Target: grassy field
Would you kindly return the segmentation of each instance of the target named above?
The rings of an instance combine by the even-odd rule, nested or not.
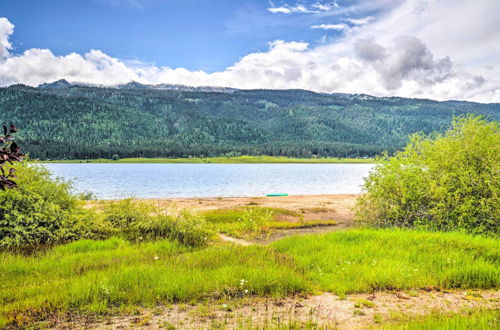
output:
[[[42,319],[54,313],[103,314],[126,311],[133,306],[154,306],[161,303],[200,301],[204,299],[235,298],[252,295],[281,296],[299,292],[311,292],[311,285],[288,258],[269,249],[256,247],[220,246],[197,250],[193,250],[165,240],[156,242],[133,245],[117,238],[104,241],[81,241],[58,247],[44,254],[26,257],[4,253],[0,258],[0,282],[2,286],[0,293],[0,327],[9,324],[25,325],[37,319]]]
[[[355,292],[368,292],[379,289],[440,288],[498,288],[500,284],[500,242],[495,239],[456,233],[429,233],[421,232],[359,229],[327,234],[286,238],[267,247],[257,246],[246,247],[216,244],[206,248],[193,248],[165,240],[146,243],[134,244],[115,238],[102,241],[79,241],[27,256],[6,252],[0,253],[0,282],[2,286],[0,293],[0,326],[11,325],[21,326],[59,314],[102,315],[133,310],[134,306],[154,306],[161,304],[259,296],[284,296],[296,293],[331,291],[341,294]]]
[[[264,235],[271,234],[273,230],[282,229],[311,228],[315,226],[336,225],[336,220],[325,220],[321,221],[315,220],[304,220],[303,214],[295,211],[281,208],[262,207],[254,206],[208,210],[200,213],[206,221],[209,228],[217,232],[228,234],[235,237],[250,239]]]
[[[320,286],[322,290],[334,292],[338,294],[357,292],[369,292],[375,290],[385,290],[419,288],[498,288],[500,284],[500,241],[493,239],[456,233],[437,233],[397,230],[370,230],[364,229],[337,232],[321,235],[296,236],[283,239],[272,245],[277,251],[292,256],[298,265],[307,272],[312,281]]]
[[[206,163],[229,164],[262,163],[341,163],[374,163],[374,158],[369,158],[365,159],[357,158],[297,158],[284,157],[263,156],[240,156],[236,157],[219,157],[197,158],[125,158],[117,160],[105,159],[79,160],[59,160],[43,161],[49,163],[53,162],[56,163]]]
[[[444,330],[459,329],[500,329],[500,310],[485,310],[477,309],[475,310],[467,311],[460,313],[447,314],[445,313],[435,313],[431,315],[422,317],[406,317],[405,319],[392,323],[382,325],[379,329],[390,330],[435,330],[440,329]]]

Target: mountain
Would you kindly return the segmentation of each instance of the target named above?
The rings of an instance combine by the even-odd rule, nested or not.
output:
[[[322,156],[354,157],[371,156],[386,150],[393,152],[404,146],[410,133],[421,132],[445,131],[453,117],[470,113],[481,114],[492,120],[500,120],[500,104],[485,104],[455,101],[439,102],[430,100],[393,97],[378,97],[356,94],[324,94],[301,90],[247,90],[207,88],[207,89],[173,85],[144,85],[132,83],[114,88],[102,88],[59,81],[34,88],[22,85],[0,88],[0,122],[14,123],[19,128],[18,139],[25,152],[29,152],[32,158],[53,159],[109,158],[114,154],[124,157],[176,157],[250,154],[255,155],[265,154],[303,157]]]
[[[158,84],[154,85],[144,84],[134,81],[128,82],[130,83],[114,86],[110,88],[125,89],[139,89],[162,90],[189,91],[208,92],[213,92],[230,93],[237,90],[232,88],[224,87],[215,87],[207,86],[195,87],[183,85],[169,84]],[[36,88],[44,89],[51,88],[53,89],[58,88],[81,87],[99,87],[106,88],[106,86],[96,85],[84,83],[71,83],[64,79],[63,79],[50,83],[45,83],[41,84]]]
[[[50,83],[44,83],[38,86],[38,88],[43,89],[49,89],[68,88],[73,86],[73,85],[64,79],[63,79]]]

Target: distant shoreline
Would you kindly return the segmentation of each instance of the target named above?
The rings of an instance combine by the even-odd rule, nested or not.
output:
[[[223,164],[256,164],[260,163],[265,164],[280,163],[285,164],[289,163],[308,164],[372,164],[377,162],[374,158],[338,158],[334,157],[320,158],[299,158],[285,157],[263,156],[239,156],[237,157],[211,157],[201,158],[197,157],[189,158],[125,158],[117,160],[105,159],[87,159],[65,160],[56,160],[36,161],[39,163],[173,163],[200,164],[204,163]]]

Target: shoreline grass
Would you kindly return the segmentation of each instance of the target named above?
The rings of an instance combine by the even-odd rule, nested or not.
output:
[[[324,234],[287,237],[270,245],[279,252],[292,257],[295,261],[322,290],[334,292],[339,295],[384,290],[402,290],[419,288],[440,289],[495,289],[500,287],[500,240],[481,236],[476,236],[455,232],[429,232],[412,230],[392,229],[379,230],[373,229],[352,229]]]
[[[165,240],[133,244],[117,237],[102,241],[81,240],[29,256],[6,252],[0,252],[0,327],[11,325],[21,326],[48,318],[55,313],[82,315],[105,315],[124,312],[138,306],[150,307],[176,302],[190,302],[258,296],[285,296],[293,294],[329,291],[340,294],[389,290],[427,288],[446,289],[498,289],[500,285],[500,242],[493,238],[456,233],[419,232],[414,231],[357,229],[339,232],[285,238],[266,247],[252,246],[217,245],[204,248],[196,248]]]
[[[41,163],[187,163],[191,164],[202,163],[227,164],[238,164],[281,163],[287,163],[322,164],[326,163],[339,164],[371,164],[376,162],[374,158],[337,158],[333,157],[321,158],[299,158],[285,157],[263,156],[240,156],[236,157],[214,157],[200,158],[196,157],[190,158],[125,158],[117,160],[105,159],[92,159],[70,160],[57,160],[37,161]]]
[[[477,308],[477,309],[468,310],[457,313],[451,313],[435,312],[430,315],[418,316],[410,315],[401,320],[397,320],[392,322],[387,322],[376,329],[391,330],[425,330],[448,329],[498,329],[500,326],[500,310],[496,309],[491,310],[481,309]]]

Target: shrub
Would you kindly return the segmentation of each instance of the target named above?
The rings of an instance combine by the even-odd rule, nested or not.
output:
[[[49,172],[41,166],[25,164],[16,164],[18,176],[17,183],[18,189],[0,190],[0,249],[41,245],[50,245],[80,238],[92,237],[95,230],[92,214],[82,208],[78,199],[70,194],[70,185],[65,181],[52,179]]]
[[[185,245],[194,246],[201,246],[207,243],[208,237],[212,235],[206,228],[204,219],[185,211],[174,217],[163,214],[156,209],[150,204],[146,202],[141,202],[130,199],[126,199],[116,202],[110,203],[105,205],[102,211],[103,222],[107,225],[108,230],[106,236],[119,236],[134,242],[147,241],[164,238],[177,241]]]
[[[113,154],[112,157],[113,162],[114,161],[118,161],[120,158],[118,154]]]
[[[463,230],[474,233],[499,233],[500,206],[500,130],[498,122],[488,122],[482,118],[469,115],[454,120],[451,128],[444,135],[434,134],[429,136],[413,135],[405,149],[392,157],[384,156],[379,158],[379,163],[366,180],[364,187],[366,194],[359,198],[356,210],[358,222],[378,227],[388,227],[392,226],[412,228],[422,228],[434,230]]]

